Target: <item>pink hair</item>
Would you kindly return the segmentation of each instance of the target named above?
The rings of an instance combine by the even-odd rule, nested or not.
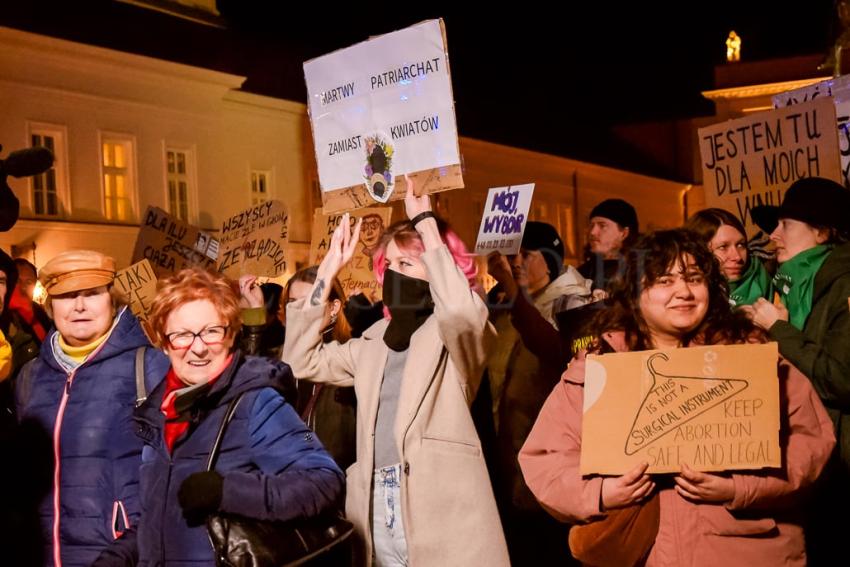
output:
[[[413,225],[408,221],[398,221],[389,227],[384,233],[373,255],[373,263],[376,279],[382,286],[385,270],[386,248],[390,240],[394,240],[399,247],[409,252],[415,252],[415,256],[419,257],[425,250],[421,238]],[[468,281],[470,288],[475,288],[478,269],[475,260],[475,256],[469,252],[461,239],[442,219],[438,219],[438,226],[441,237],[448,249],[455,263],[460,269]]]

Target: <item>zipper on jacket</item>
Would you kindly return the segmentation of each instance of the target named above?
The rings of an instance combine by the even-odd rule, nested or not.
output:
[[[53,440],[54,460],[54,494],[53,511],[54,515],[53,526],[53,545],[54,567],[62,567],[60,548],[60,504],[61,454],[60,439],[62,425],[72,383],[77,371],[93,359],[106,345],[118,322],[116,320],[110,330],[106,339],[79,365],[69,372],[64,387],[54,426]],[[52,335],[44,341],[51,340],[51,352],[61,368],[65,368],[53,349],[52,342]],[[119,313],[118,320],[125,309]]]
[[[168,462],[168,469],[164,494],[163,504],[161,509],[159,526],[160,530],[160,564],[164,566],[166,562],[165,551],[165,539],[166,513],[169,500],[170,482],[171,482],[173,462],[172,454],[165,443],[164,436],[164,427],[162,433],[162,443],[166,450]]]
[[[59,536],[60,524],[60,478],[61,464],[60,437],[62,424],[65,410],[70,393],[71,384],[75,375],[76,369],[69,373],[63,388],[63,393],[57,413],[56,421],[54,425],[53,441],[54,459],[54,478],[53,511],[54,515],[53,526],[53,551],[54,567],[62,567],[60,548],[60,540]]]
[[[120,500],[116,500],[113,504],[112,520],[111,525],[112,533],[114,539],[117,539],[123,535],[123,533],[131,527],[123,502]],[[121,524],[119,527],[119,520],[121,520]]]

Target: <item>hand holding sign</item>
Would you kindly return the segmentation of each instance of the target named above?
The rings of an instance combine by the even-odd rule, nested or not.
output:
[[[626,507],[638,503],[652,493],[655,487],[654,483],[646,472],[649,464],[645,462],[636,466],[624,475],[617,477],[608,477],[603,479],[601,493],[601,501],[603,510],[611,510]]]
[[[508,258],[499,252],[492,252],[487,256],[488,264],[488,272],[501,286],[506,295],[506,299],[511,300],[516,298],[518,290]]]
[[[262,291],[255,275],[246,274],[239,278],[240,300],[240,307],[245,308],[256,308],[263,307],[265,303]]]
[[[731,477],[696,471],[690,468],[687,464],[683,462],[681,475],[675,477],[677,493],[691,501],[699,503],[725,503],[731,501],[735,495],[734,481]]]
[[[305,310],[312,306],[318,305],[326,301],[331,291],[331,283],[343,266],[350,261],[355,252],[359,237],[362,218],[358,220],[352,233],[350,226],[350,216],[346,213],[337,227],[334,231],[329,248],[317,271],[317,278],[310,296],[310,301],[305,303]]]
[[[409,219],[415,223],[414,227],[420,235],[423,245],[426,250],[432,250],[438,248],[442,243],[435,217],[427,217],[420,220],[415,220],[419,215],[432,212],[432,208],[429,195],[425,194],[418,196],[415,193],[413,180],[409,176],[405,175],[407,189],[405,197],[405,210]]]
[[[489,190],[475,247],[475,253],[482,255],[495,251],[509,255],[518,254],[527,221],[535,184],[524,185],[493,188]]]
[[[429,194],[424,194],[417,196],[415,193],[413,180],[406,174],[405,178],[407,189],[406,194],[404,199],[405,209],[408,219],[412,220],[421,213],[432,211]]]

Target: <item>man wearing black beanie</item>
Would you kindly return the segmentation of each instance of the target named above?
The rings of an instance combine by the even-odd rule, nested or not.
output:
[[[633,206],[622,199],[608,199],[595,206],[591,212],[589,222],[586,261],[578,269],[583,276],[592,280],[594,289],[606,289],[612,279],[617,276],[621,267],[622,254],[637,238],[639,231],[639,224],[637,214]]]
[[[487,362],[486,377],[482,383],[490,392],[494,423],[496,427],[493,482],[512,562],[516,565],[533,564],[537,566],[564,565],[563,543],[567,537],[567,529],[544,511],[526,486],[517,462],[517,456],[545,400],[558,382],[566,364],[562,342],[556,329],[555,305],[566,308],[582,306],[591,301],[591,282],[580,275],[575,268],[563,265],[564,247],[561,237],[553,226],[542,222],[529,221],[525,227],[519,254],[506,257],[494,251],[488,258],[488,271],[499,283],[489,297],[503,296],[503,304],[492,305],[491,320],[498,333],[497,341]]]

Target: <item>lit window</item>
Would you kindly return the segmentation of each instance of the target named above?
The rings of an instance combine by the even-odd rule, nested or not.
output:
[[[133,154],[133,145],[131,140],[121,139],[104,138],[102,142],[102,166],[104,201],[104,213],[107,219],[121,221],[131,220],[133,216],[133,170],[132,166]]]

